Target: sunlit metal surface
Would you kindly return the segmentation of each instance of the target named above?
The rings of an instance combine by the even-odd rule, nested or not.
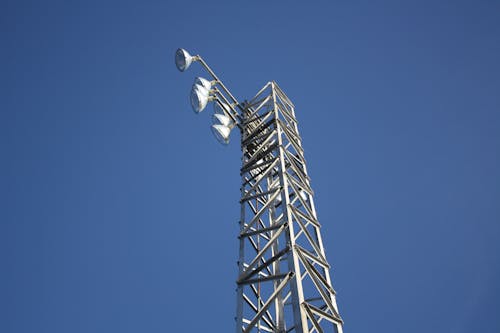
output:
[[[215,114],[211,128],[216,139],[223,144],[228,144],[231,129],[237,127],[241,133],[242,165],[240,170],[241,180],[239,248],[237,291],[236,332],[309,332],[331,332],[342,333],[343,325],[336,302],[336,293],[332,286],[330,275],[330,268],[323,245],[321,234],[321,226],[317,218],[314,202],[314,194],[307,171],[302,142],[298,129],[294,105],[275,82],[269,82],[248,102],[240,104],[201,57],[195,57],[213,78],[208,88],[201,82],[193,89],[191,101],[195,112],[203,110],[209,101],[214,101]],[[181,68],[187,68],[183,59],[188,59],[183,52],[180,60]]]
[[[218,124],[216,124],[211,126],[211,129],[213,134],[217,140],[219,142],[224,145],[227,145],[229,142],[230,129],[226,126]]]
[[[219,113],[215,113],[213,116],[213,123],[215,124],[219,124],[229,127],[233,124],[232,123],[231,119],[227,116]]]
[[[204,87],[200,85],[196,84],[192,86],[192,88],[190,96],[191,105],[194,112],[197,113],[203,111],[207,104],[209,100],[209,91]]]
[[[212,83],[208,80],[204,78],[200,77],[196,77],[194,83],[200,85],[204,87],[208,90],[210,90],[212,87]]]
[[[186,70],[191,64],[193,60],[193,57],[185,50],[180,48],[176,51],[175,58],[175,63],[178,70],[182,72]]]

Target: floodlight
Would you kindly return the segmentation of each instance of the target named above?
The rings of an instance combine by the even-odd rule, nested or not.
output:
[[[192,85],[192,91],[197,90],[199,90],[203,95],[207,95],[208,96],[210,94],[210,90],[204,86],[200,84],[196,83]]]
[[[192,108],[195,113],[197,113],[201,112],[205,108],[207,104],[210,99],[209,92],[206,88],[200,85],[196,84],[193,87],[191,91],[190,98]]]
[[[231,130],[229,127],[220,124],[216,124],[211,126],[211,128],[212,132],[215,137],[221,144],[226,145],[229,143],[229,137]]]
[[[176,50],[175,57],[175,61],[177,69],[182,72],[186,70],[190,66],[193,61],[196,61],[196,58],[190,55],[186,50],[180,48]]]
[[[204,78],[200,77],[196,77],[194,83],[200,85],[204,87],[208,90],[210,90],[212,86],[212,83],[208,80]]]
[[[223,114],[217,113],[215,113],[212,118],[213,123],[215,124],[219,124],[223,125],[227,127],[231,127],[232,123],[232,120],[227,116]]]

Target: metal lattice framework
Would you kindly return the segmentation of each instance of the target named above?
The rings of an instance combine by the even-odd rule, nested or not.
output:
[[[237,332],[319,332],[332,331],[342,333],[342,324],[329,274],[329,265],[326,258],[313,199],[313,193],[308,175],[293,105],[275,82],[270,82],[244,107],[241,126],[242,135],[241,146],[243,154],[241,198],[240,245],[237,306]]]
[[[200,110],[193,106],[195,112],[200,112],[209,100],[226,106],[223,111],[241,131],[242,162],[241,209],[238,262],[236,332],[302,332],[331,332],[342,333],[342,322],[336,302],[336,293],[332,286],[329,271],[330,267],[326,257],[313,199],[314,195],[308,174],[293,104],[275,82],[268,82],[250,102],[239,103],[200,56],[192,56],[183,49],[179,49],[176,54],[176,63],[180,71],[187,69],[192,61],[199,61],[212,77],[212,86],[204,95],[199,93],[196,102],[206,97]]]

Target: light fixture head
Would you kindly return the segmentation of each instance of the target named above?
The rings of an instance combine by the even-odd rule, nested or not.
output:
[[[213,134],[219,143],[226,145],[229,143],[229,137],[231,130],[229,127],[220,124],[216,124],[211,126],[211,129]]]
[[[195,86],[196,84],[200,85],[204,87],[208,90],[210,90],[212,87],[212,83],[208,80],[204,78],[200,77],[196,77],[194,82]]]
[[[198,83],[196,83],[192,85],[192,90],[199,90],[200,92],[201,93],[208,96],[209,94],[210,96],[210,90],[208,89],[204,86]]]
[[[181,48],[178,48],[175,54],[175,63],[178,70],[182,72],[186,70],[191,64],[193,60],[195,60],[193,56],[192,56],[185,50]]]
[[[215,113],[212,117],[213,124],[218,124],[223,125],[230,128],[232,127],[232,120],[227,116],[223,114],[217,113]]]
[[[196,84],[192,86],[192,88],[190,96],[190,100],[193,111],[196,113],[203,111],[207,104],[210,98],[209,95],[209,90],[205,89],[206,88],[200,85]]]

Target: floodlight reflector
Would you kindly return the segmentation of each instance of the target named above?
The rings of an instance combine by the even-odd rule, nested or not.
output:
[[[231,130],[229,127],[223,125],[217,124],[211,126],[211,129],[213,134],[219,143],[226,145],[229,143],[229,137]]]
[[[194,59],[194,57],[190,55],[187,51],[181,48],[178,48],[175,54],[175,63],[178,70],[182,72],[186,70],[191,64]]]
[[[191,91],[190,98],[191,105],[194,112],[197,113],[201,112],[206,106],[209,100],[209,91],[204,87],[197,84],[195,84],[192,89]]]
[[[215,113],[212,118],[213,124],[219,124],[223,125],[227,127],[231,127],[232,123],[232,120],[227,116],[223,114],[217,113]]]
[[[204,87],[204,86],[197,83],[196,83],[192,85],[192,90],[199,90],[200,92],[201,93],[208,96],[210,94],[210,90]]]
[[[212,83],[208,80],[204,78],[200,77],[196,77],[194,82],[195,86],[196,84],[200,85],[204,87],[208,90],[210,90],[212,87]]]

